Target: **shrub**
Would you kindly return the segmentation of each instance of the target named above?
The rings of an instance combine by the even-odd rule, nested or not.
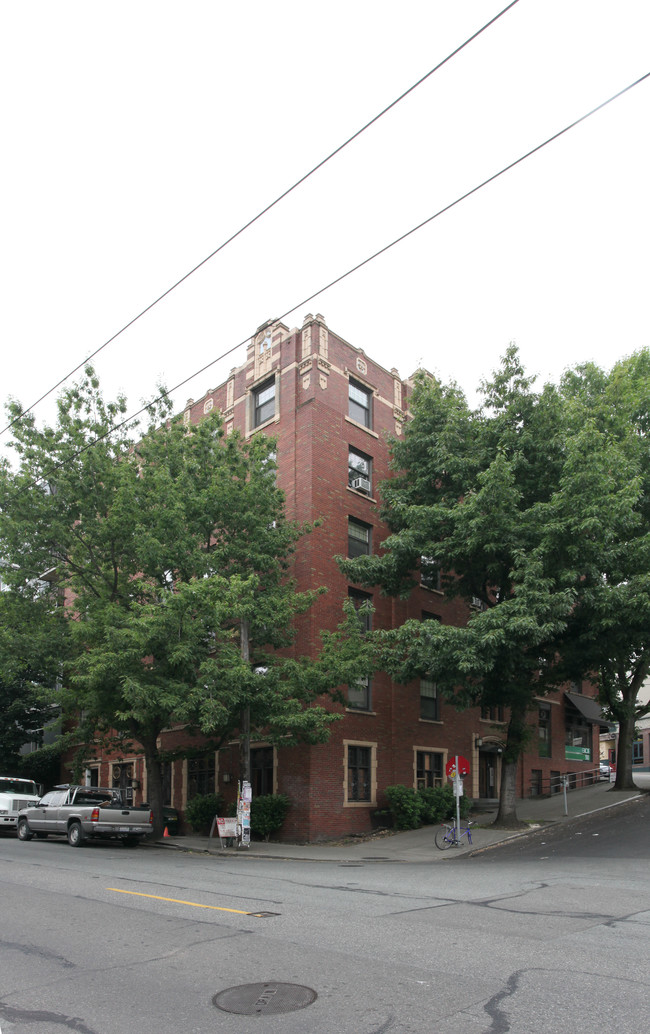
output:
[[[188,802],[185,809],[185,817],[195,833],[209,833],[213,819],[220,814],[224,799],[217,792],[203,795],[197,795]]]
[[[277,794],[273,795],[263,795],[253,798],[251,804],[251,832],[258,836],[263,836],[267,842],[271,835],[281,827],[285,819],[291,804],[290,800],[285,794]]]
[[[449,802],[445,787],[427,787],[418,790],[418,795],[421,801],[422,809],[421,815],[423,824],[427,825],[438,824],[448,817]],[[452,793],[452,802],[455,809],[455,804]]]
[[[454,795],[454,789],[451,783],[447,783],[443,786],[438,788],[439,798],[439,806],[440,814],[438,818],[432,820],[432,824],[439,822],[443,822],[447,819],[456,819],[456,798]],[[471,811],[471,797],[461,796],[461,819],[466,819]],[[430,793],[430,790],[426,791],[421,791]]]
[[[401,785],[394,785],[386,788],[386,794],[394,820],[395,828],[403,830],[417,828],[421,825],[422,807],[422,801],[414,789]]]
[[[394,820],[395,828],[404,830],[418,828],[422,825],[436,824],[456,817],[456,800],[450,783],[442,787],[427,787],[416,791],[409,787],[402,785],[386,787],[386,794]],[[460,809],[461,819],[467,818],[473,802],[463,795],[460,800]]]

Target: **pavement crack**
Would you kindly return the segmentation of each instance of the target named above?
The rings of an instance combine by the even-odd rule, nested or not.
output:
[[[96,1030],[90,1027],[79,1017],[69,1016],[44,1010],[34,1010],[12,1007],[0,1001],[0,1016],[2,1020],[12,1024],[31,1025],[40,1023],[53,1024],[65,1027],[80,1034],[99,1034]]]
[[[0,940],[0,948],[16,951],[26,955],[60,963],[65,968],[75,968],[75,964],[69,960],[53,952],[48,951],[47,949],[30,944]]]
[[[503,990],[494,995],[485,1004],[484,1009],[490,1017],[492,1022],[488,1032],[485,1034],[506,1034],[510,1029],[510,1023],[505,1010],[503,1009],[502,1004],[516,993],[522,975],[524,971],[521,970],[514,973],[509,977]]]

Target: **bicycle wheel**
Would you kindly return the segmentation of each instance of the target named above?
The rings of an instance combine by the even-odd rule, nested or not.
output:
[[[450,848],[454,841],[454,831],[453,827],[442,827],[435,833],[435,843],[437,848],[441,850],[445,850]]]

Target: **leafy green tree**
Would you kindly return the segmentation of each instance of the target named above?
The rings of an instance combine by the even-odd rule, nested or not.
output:
[[[425,374],[419,377],[411,403],[413,415],[401,440],[393,441],[393,477],[382,486],[382,516],[391,530],[382,554],[340,562],[348,576],[363,584],[378,584],[391,594],[407,595],[415,583],[412,575],[422,561],[442,569],[445,595],[464,599],[473,606],[465,628],[432,622],[408,622],[399,629],[381,634],[384,666],[403,682],[418,676],[436,680],[441,692],[459,707],[504,705],[509,714],[497,824],[517,825],[515,801],[517,763],[530,735],[528,715],[537,697],[558,683],[557,650],[575,599],[575,585],[565,579],[562,555],[547,546],[549,514],[565,463],[568,437],[562,397],[551,386],[535,393],[522,368],[515,346],[510,347],[492,381],[483,385],[483,408],[473,412],[456,384],[444,386]]]
[[[589,363],[565,374],[560,388],[570,406],[573,429],[590,428],[591,441],[600,440],[600,448],[591,448],[587,461],[591,474],[600,454],[601,491],[597,495],[566,491],[560,531],[564,541],[580,542],[579,558],[569,557],[574,574],[578,602],[572,612],[561,656],[567,677],[581,677],[588,672],[597,677],[602,702],[619,728],[616,774],[616,789],[632,788],[632,746],[635,736],[635,723],[650,712],[650,704],[639,701],[638,695],[650,671],[650,352],[646,349],[620,361],[608,373]],[[608,499],[606,482],[614,479],[625,484],[620,493],[621,509],[609,517],[601,534],[594,535],[593,527],[603,523],[603,501]],[[585,545],[590,547],[585,559]]]
[[[10,560],[23,583],[55,567],[57,593],[65,593],[69,651],[66,657],[61,701],[65,714],[83,715],[77,730],[80,740],[90,745],[102,736],[119,751],[139,743],[145,756],[149,796],[156,818],[156,832],[162,832],[161,732],[176,723],[208,738],[213,749],[242,729],[243,718],[273,742],[321,741],[337,715],[317,697],[367,671],[369,651],[353,613],[346,615],[339,630],[325,637],[317,658],[299,656],[294,640],[295,618],[308,609],[317,592],[297,593],[289,576],[293,550],[300,536],[308,531],[285,518],[283,496],[275,484],[274,442],[259,434],[244,442],[237,434],[225,436],[219,416],[213,413],[196,426],[170,419],[166,404],[152,410],[145,434],[128,424],[109,434],[125,411],[125,399],[106,405],[91,368],[82,382],[59,397],[57,426],[39,431],[30,415],[17,420],[12,431],[18,471],[3,470],[0,488],[0,554]]]
[[[0,593],[0,770],[9,774],[24,773],[37,780],[24,765],[25,759],[19,752],[26,742],[39,742],[42,738],[42,729],[58,716],[58,700],[57,685],[61,670],[61,656],[65,641],[65,630],[59,611],[52,613],[39,585],[26,585],[18,592],[10,588]],[[2,574],[7,579],[6,569]]]

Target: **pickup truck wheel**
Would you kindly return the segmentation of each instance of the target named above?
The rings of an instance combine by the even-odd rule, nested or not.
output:
[[[17,826],[17,838],[22,841],[27,841],[33,839],[33,835],[25,818],[19,820]]]
[[[69,845],[73,847],[80,847],[84,843],[85,837],[80,823],[76,821],[71,823],[68,828],[67,837]]]

